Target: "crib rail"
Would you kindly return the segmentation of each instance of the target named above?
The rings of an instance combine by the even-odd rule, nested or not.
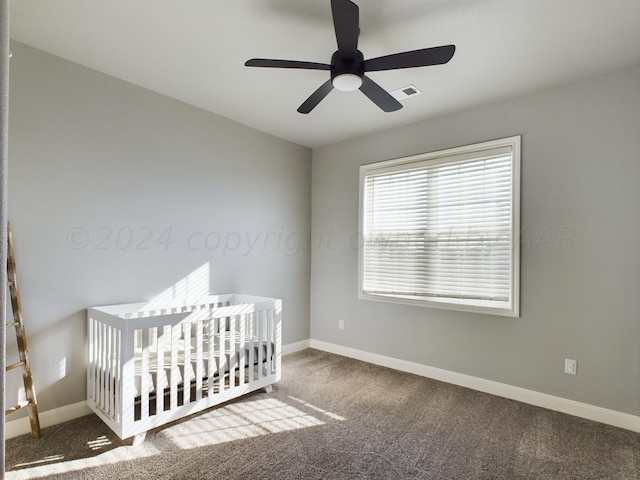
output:
[[[122,438],[127,438],[249,392],[273,384],[281,378],[281,300],[232,294],[210,297],[194,302],[177,301],[152,308],[145,304],[132,304],[88,309],[88,358],[87,387],[88,405]]]

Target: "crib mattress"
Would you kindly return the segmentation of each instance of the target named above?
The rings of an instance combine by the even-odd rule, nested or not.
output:
[[[147,376],[147,394],[155,392],[158,384],[169,385],[171,380],[171,351],[164,352],[164,364],[158,369],[157,349],[150,348],[149,365]],[[237,344],[233,357],[227,347],[220,363],[221,358],[218,354],[214,355],[214,376],[225,375],[229,373],[232,366],[239,369],[250,367],[250,346],[244,347],[244,365],[240,365],[241,359],[240,351],[241,347]],[[186,367],[188,376],[192,380],[196,379],[197,364],[195,347],[190,348],[190,363],[185,367],[184,345],[179,349],[177,362],[178,368],[177,372],[178,377],[177,384],[184,384],[183,373]],[[138,347],[135,351],[134,363],[135,367],[134,384],[135,396],[139,398],[142,394],[142,349]],[[208,348],[204,348],[202,353],[203,371],[208,373],[209,369]],[[253,365],[259,365],[259,354],[260,346],[256,343],[253,347]],[[267,344],[262,343],[262,361],[265,362],[267,358]],[[271,342],[271,352],[274,352],[274,344]],[[202,378],[207,378],[205,374]],[[195,344],[194,340],[191,345]]]

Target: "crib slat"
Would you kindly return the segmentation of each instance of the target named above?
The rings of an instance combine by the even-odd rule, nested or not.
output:
[[[93,376],[94,386],[93,399],[97,406],[99,402],[100,388],[99,390],[100,380],[99,378],[100,374],[99,368],[100,358],[100,334],[101,323],[94,323],[94,355],[93,353],[94,370]]]
[[[203,334],[202,330],[203,326],[203,321],[199,321],[195,323],[196,331],[196,370],[195,374],[196,382],[196,396],[195,400],[198,401],[202,399],[202,389],[203,367]]]
[[[96,346],[96,392],[95,401],[97,406],[102,407],[101,403],[102,397],[102,370],[101,366],[102,360],[102,336],[103,324],[99,324],[97,327]]]
[[[273,356],[272,348],[273,344],[274,322],[274,310],[269,310],[266,312],[267,316],[267,325],[266,362],[266,369],[267,375],[271,375],[273,372],[272,366]]]
[[[151,391],[155,393],[155,397],[151,403],[156,408],[151,412],[151,405],[149,414],[152,415],[157,414],[159,411],[162,394],[162,390],[158,388],[158,383],[160,378],[161,366],[160,358],[158,354],[158,327],[149,329],[149,367],[151,387]]]
[[[149,329],[142,329],[142,336],[141,347],[142,349],[140,373],[141,377],[141,420],[143,421],[149,417],[149,393],[150,389],[149,380]]]
[[[173,410],[177,408],[177,397],[179,377],[178,357],[178,353],[180,338],[180,333],[183,326],[179,324],[171,327],[172,338],[171,339],[171,368],[170,383],[171,381],[170,390],[170,410]]]
[[[121,422],[122,409],[121,398],[122,379],[121,372],[122,346],[122,333],[120,329],[115,329],[116,333],[116,345],[114,362],[115,376],[114,406],[114,415],[113,417],[116,422]]]
[[[107,349],[107,332],[108,326],[104,324],[102,327],[100,347],[101,349],[101,358],[100,369],[101,379],[100,384],[101,392],[100,405],[103,410],[106,410],[107,394],[107,385],[108,381],[106,373],[106,368],[108,356]]]
[[[264,311],[258,311],[256,313],[258,321],[258,366],[257,370],[258,374],[258,380],[260,380],[263,376],[264,347]]]
[[[191,323],[186,323],[184,326],[184,349],[183,382],[183,396],[185,405],[190,403],[191,391],[190,385],[192,376],[191,373]]]
[[[255,344],[254,339],[255,329],[255,325],[256,313],[251,314],[247,315],[248,325],[249,325],[248,332],[248,345],[249,357],[247,362],[248,370],[248,381],[249,383],[253,382],[254,378],[254,372],[255,354],[254,350]]]
[[[236,335],[238,323],[238,315],[234,315],[230,317],[229,323],[230,321],[228,336],[229,334],[229,384],[230,388],[235,387],[236,374],[237,368]]]
[[[165,344],[167,332],[167,326],[163,326],[159,328],[157,339],[157,360],[156,383],[156,415],[160,412],[164,411],[164,391],[167,386],[167,380],[165,366]]]
[[[110,395],[111,411],[112,418],[114,418],[117,413],[117,395],[118,379],[117,381],[118,373],[117,367],[118,349],[118,330],[114,327],[110,327],[111,331],[111,341],[110,364],[111,374],[110,372],[111,391]]]
[[[112,326],[107,326],[107,350],[108,354],[107,375],[108,380],[107,393],[108,400],[106,406],[107,412],[109,416],[113,417],[114,411],[114,398],[115,388],[113,370],[114,332]]]
[[[105,355],[104,374],[105,378],[104,391],[104,409],[107,414],[111,416],[110,405],[111,384],[110,371],[110,359],[111,341],[110,343],[111,335],[111,330],[110,326],[106,325],[105,328],[105,343],[104,341],[105,348]]]
[[[206,368],[207,380],[207,396],[210,397],[214,394],[213,385],[215,370],[215,319],[210,317],[206,323],[207,327],[207,340],[208,338],[207,347],[208,347]]]
[[[246,366],[246,355],[245,351],[246,347],[246,324],[248,315],[240,315],[239,318],[239,380],[239,386],[243,386],[245,384]]]
[[[227,369],[226,356],[227,347],[226,349],[226,320],[223,318],[216,319],[218,334],[218,391],[221,393],[225,391],[225,382],[224,378]]]

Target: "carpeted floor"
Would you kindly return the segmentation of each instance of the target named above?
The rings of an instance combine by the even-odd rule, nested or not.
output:
[[[630,432],[444,383],[309,349],[283,358],[283,378],[270,394],[259,392],[150,432],[142,445],[135,447],[118,439],[94,414],[43,430],[43,438],[35,440],[27,435],[6,441],[7,478],[88,479],[432,479],[537,479],[640,479],[640,434]]]

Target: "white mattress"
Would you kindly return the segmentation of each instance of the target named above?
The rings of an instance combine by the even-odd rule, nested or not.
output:
[[[171,351],[168,350],[169,346],[165,346],[164,360],[158,369],[157,345],[150,345],[149,350],[149,370],[147,374],[147,393],[156,392],[156,386],[160,384],[166,386],[170,385],[171,373]],[[142,393],[142,348],[136,348],[134,352],[134,361],[135,369],[134,382],[135,396],[139,397]],[[216,376],[222,369],[225,374],[229,372],[230,352],[230,339],[225,337],[225,352],[222,366],[217,364],[220,359],[216,353],[214,360],[216,364],[214,369]],[[193,336],[190,343],[190,363],[186,366],[189,379],[195,379],[196,371],[196,349],[197,339]],[[178,341],[178,375],[177,384],[183,383],[182,373],[185,367],[185,358],[184,351],[185,343],[182,339]],[[203,341],[202,356],[203,361],[202,372],[208,372],[208,341]],[[236,366],[240,360],[239,350],[242,343],[239,335],[235,334],[235,348]],[[245,347],[244,366],[249,366],[249,339],[247,338],[244,343]],[[257,339],[254,337],[254,363],[258,363],[258,350]],[[266,358],[266,345],[263,343],[263,358]],[[216,348],[220,343],[219,335],[216,335]]]

